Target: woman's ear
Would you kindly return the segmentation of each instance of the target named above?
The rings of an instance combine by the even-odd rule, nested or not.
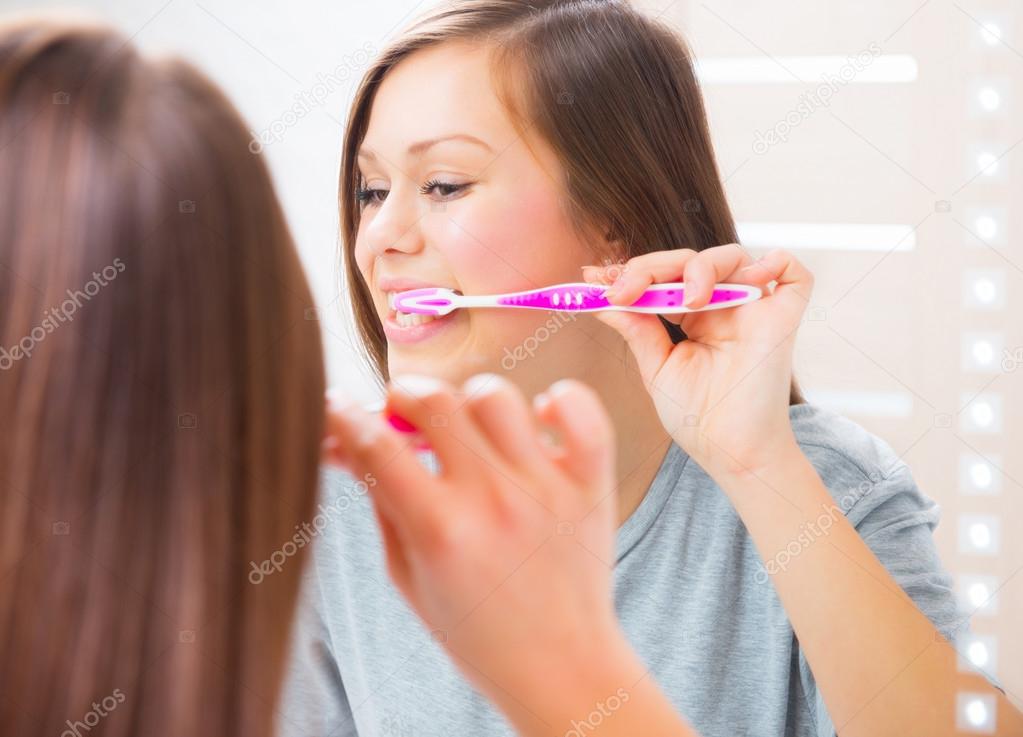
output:
[[[617,263],[623,263],[629,259],[628,247],[620,227],[612,221],[604,221],[600,223],[598,232],[602,233],[601,242],[595,245],[597,254],[602,265],[609,265]]]

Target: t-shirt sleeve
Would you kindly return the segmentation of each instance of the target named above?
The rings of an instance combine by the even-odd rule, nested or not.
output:
[[[349,704],[324,618],[324,599],[315,560],[309,560],[303,576],[300,599],[292,631],[289,659],[277,714],[275,735],[282,737],[358,737]]]
[[[890,472],[853,470],[850,461],[845,461],[843,489],[829,488],[836,499],[848,502],[840,505],[865,542],[896,581],[941,634],[954,644],[968,634],[969,622],[967,614],[961,610],[954,591],[952,578],[941,563],[932,534],[940,519],[940,510],[937,504],[921,492],[905,463],[898,463]],[[799,659],[802,685],[819,737],[835,737],[836,729],[828,715],[822,695],[816,685],[805,656],[801,651]],[[853,473],[857,480],[850,495],[849,482],[854,480]],[[832,457],[831,464],[841,463]]]

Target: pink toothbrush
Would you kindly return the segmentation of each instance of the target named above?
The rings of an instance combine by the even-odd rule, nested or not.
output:
[[[722,283],[716,284],[708,304],[698,309],[683,307],[684,283],[666,283],[650,285],[632,305],[611,305],[603,295],[608,286],[590,283],[566,283],[545,288],[505,294],[468,296],[440,287],[419,288],[402,292],[395,296],[395,308],[403,312],[441,316],[461,308],[486,307],[502,307],[581,312],[593,312],[603,310],[627,311],[654,314],[673,314],[721,309],[736,306],[759,299],[763,294],[759,288],[748,285]],[[383,403],[368,406],[367,410],[380,413],[393,429],[411,436],[418,436],[418,430],[405,419],[384,411]],[[414,447],[418,450],[429,449],[428,445],[419,438],[414,437]]]
[[[670,283],[652,284],[632,305],[612,305],[603,295],[609,285],[589,283],[566,283],[543,288],[506,294],[466,296],[445,288],[433,287],[404,291],[395,296],[395,308],[403,312],[441,316],[459,308],[504,307],[579,312],[591,312],[603,310],[625,311],[655,314],[674,314],[705,311],[736,306],[760,299],[762,292],[758,287],[739,284],[716,284],[710,300],[705,306],[695,309],[683,306],[684,283]]]
[[[421,437],[418,429],[404,418],[387,410],[385,402],[381,401],[375,401],[362,405],[362,408],[367,412],[377,415],[389,424],[391,428],[401,433],[411,437],[413,441],[413,448],[416,450],[426,450],[431,447]]]

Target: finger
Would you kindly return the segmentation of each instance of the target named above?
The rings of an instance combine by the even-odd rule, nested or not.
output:
[[[479,374],[469,379],[463,387],[466,398],[466,410],[472,415],[481,431],[510,465],[527,469],[540,469],[543,458],[533,414],[519,390],[505,378],[494,374]]]
[[[329,411],[331,433],[344,451],[347,467],[355,478],[362,479],[369,485],[372,496],[393,523],[405,533],[416,538],[431,535],[446,500],[441,486],[420,463],[408,440],[386,425],[377,414],[367,412],[355,403],[332,402]]]
[[[584,280],[589,283],[604,284],[611,284],[617,276],[617,273],[611,271],[610,267],[591,265],[582,266],[582,272]]]
[[[695,308],[703,307],[710,301],[716,284],[726,281],[744,266],[752,262],[752,258],[739,244],[727,244],[702,251],[686,262],[683,274],[683,279],[685,283],[683,304],[688,307]]]
[[[392,380],[388,388],[387,401],[388,410],[405,420],[416,428],[435,453],[440,464],[442,476],[449,479],[477,479],[487,467],[500,468],[504,465],[496,451],[484,437],[470,413],[462,411],[464,400],[457,398],[449,385],[431,377],[415,375],[403,375]]]
[[[594,313],[597,319],[616,330],[626,341],[635,358],[642,377],[645,383],[649,387],[671,352],[672,344],[670,336],[656,315],[622,312],[603,311]]]
[[[769,281],[776,281],[777,283],[772,293],[765,298],[787,306],[801,315],[808,304],[814,285],[814,276],[794,255],[783,249],[773,249],[749,267],[749,271]]]
[[[411,591],[411,572],[404,544],[398,532],[396,523],[388,516],[377,497],[373,495],[372,499],[374,511],[380,531],[387,562],[388,573],[398,589],[408,598]]]
[[[727,244],[705,249],[699,252],[692,249],[676,249],[645,254],[629,260],[623,268],[620,282],[604,293],[614,304],[630,304],[636,300],[650,284],[670,282],[680,280],[689,265],[694,261],[709,260],[722,263],[722,271],[728,274],[753,260],[739,244]]]
[[[609,301],[618,305],[628,305],[636,301],[650,284],[675,281],[682,274],[686,263],[699,253],[691,249],[673,249],[662,251],[656,251],[629,259],[621,270],[618,278],[604,294]]]
[[[596,393],[592,389],[578,381],[566,379],[556,382],[545,392],[534,399],[534,411],[540,421],[553,427],[560,437],[563,452],[557,458],[557,463],[567,475],[583,485],[594,498],[603,498],[613,485],[615,450],[613,426],[607,412]]]
[[[325,406],[324,435],[321,441],[321,462],[343,468],[348,461],[343,444],[339,441],[338,434],[339,428],[336,413],[331,407],[345,405],[350,401],[334,389],[328,389],[325,393]]]

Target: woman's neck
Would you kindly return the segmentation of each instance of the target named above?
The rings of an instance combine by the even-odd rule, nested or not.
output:
[[[573,356],[576,360],[566,362],[561,360],[555,374],[564,377],[570,376],[586,383],[598,393],[613,422],[616,439],[616,472],[618,523],[622,524],[641,503],[667,452],[671,439],[661,423],[651,398],[644,386],[632,353],[620,335],[594,319],[579,323],[572,336],[574,345],[559,347],[561,356]]]

